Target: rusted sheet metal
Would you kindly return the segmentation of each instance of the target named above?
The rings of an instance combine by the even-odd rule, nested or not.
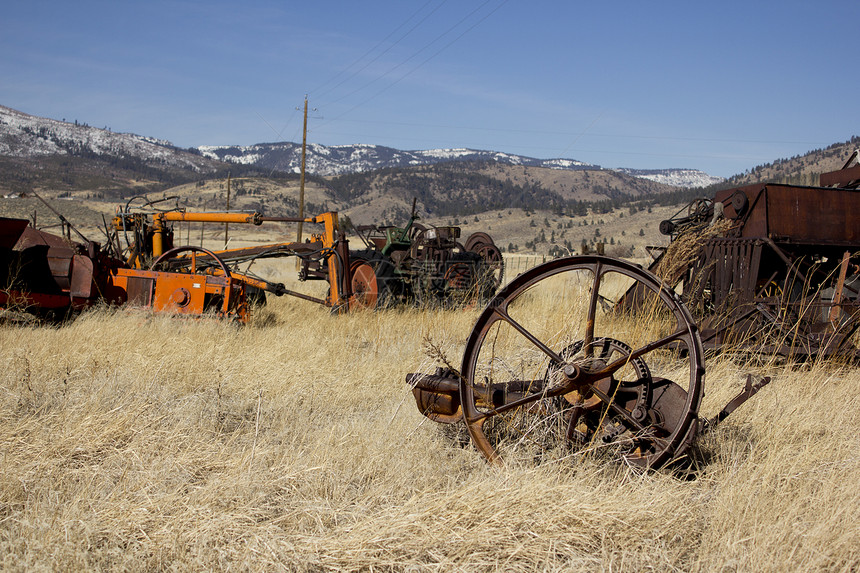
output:
[[[23,219],[0,218],[0,248],[12,249],[18,241],[26,228],[29,224],[29,220]]]
[[[94,281],[95,263],[90,257],[76,254],[73,258],[72,265],[72,270],[69,288],[71,297],[88,299],[94,296]]]
[[[768,237],[778,242],[845,245],[860,242],[860,191],[848,189],[816,187],[805,187],[777,184],[764,184],[719,191],[713,201],[725,204],[725,218],[743,221],[741,236],[747,238]],[[738,213],[732,205],[732,196],[747,196],[749,206],[746,213]]]
[[[802,357],[841,354],[860,357],[860,349],[852,338],[860,326],[860,192],[850,188],[816,187],[765,183],[718,191],[712,201],[703,199],[690,205],[708,205],[708,210],[695,217],[680,214],[660,226],[672,235],[670,245],[661,256],[672,261],[675,245],[699,250],[691,265],[681,260],[681,272],[664,278],[696,313],[704,332],[705,346],[716,349],[731,345],[756,351]],[[636,292],[628,291],[620,301],[622,308],[635,309],[640,304]]]
[[[860,179],[860,164],[854,166],[831,172],[821,174],[819,178],[821,187],[842,187],[844,188],[855,187]]]
[[[23,231],[14,247],[15,250],[22,251],[30,247],[37,246],[44,246],[64,248],[69,248],[74,245],[64,238],[47,232],[37,230],[27,226]]]

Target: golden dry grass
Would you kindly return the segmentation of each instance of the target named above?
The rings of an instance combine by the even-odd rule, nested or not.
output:
[[[709,363],[703,414],[711,416],[742,387],[745,371],[773,375],[774,381],[699,444],[694,480],[663,472],[642,473],[618,464],[588,458],[563,464],[511,462],[501,467],[488,466],[472,447],[453,444],[440,427],[419,415],[403,379],[407,372],[433,370],[420,341],[428,332],[456,364],[478,311],[390,310],[332,317],[326,309],[296,299],[276,299],[245,328],[210,320],[179,320],[133,311],[94,311],[61,328],[0,325],[0,563],[5,570],[70,569],[505,571],[857,571],[860,565],[860,484],[858,368],[831,364],[759,367],[718,358]]]

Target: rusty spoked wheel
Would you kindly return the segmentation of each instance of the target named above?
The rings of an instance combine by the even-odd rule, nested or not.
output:
[[[474,248],[474,252],[481,256],[482,264],[479,280],[479,285],[483,291],[490,296],[501,286],[504,275],[504,263],[503,256],[499,248],[494,243],[480,243]]]
[[[632,465],[656,468],[680,457],[696,436],[704,373],[703,350],[697,327],[678,296],[650,273],[632,264],[601,256],[579,256],[557,259],[534,268],[517,277],[496,295],[479,317],[469,337],[462,362],[460,388],[464,418],[473,443],[490,461],[521,453],[533,459],[554,459],[590,454],[625,460]],[[641,283],[646,301],[635,314],[614,312],[612,303],[634,283]]]
[[[476,252],[477,247],[482,244],[494,244],[493,240],[487,233],[481,232],[475,232],[470,235],[467,239],[464,246],[466,250]]]

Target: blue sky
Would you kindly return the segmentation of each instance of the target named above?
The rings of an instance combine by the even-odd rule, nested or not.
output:
[[[761,164],[846,140],[860,132],[855,64],[860,3],[855,1],[589,2],[530,0],[302,1],[106,1],[48,2],[5,2],[0,19],[0,104],[28,113],[161,138],[183,147],[301,140],[301,107],[306,93],[311,106],[308,141],[328,145],[366,143],[409,149],[464,147],[508,152],[541,158],[566,157],[610,167],[657,168],[689,167],[726,177]]]

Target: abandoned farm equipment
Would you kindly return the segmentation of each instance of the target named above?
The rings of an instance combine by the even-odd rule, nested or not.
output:
[[[528,270],[507,284],[480,314],[467,340],[459,370],[446,363],[433,374],[417,373],[406,376],[420,411],[432,420],[447,424],[464,423],[473,444],[491,462],[515,450],[531,459],[560,459],[575,455],[595,455],[623,459],[632,465],[655,469],[682,458],[701,431],[714,426],[770,381],[766,378],[756,382],[750,377],[744,389],[711,421],[699,418],[699,407],[704,391],[705,357],[700,332],[680,297],[651,273],[625,261],[597,255],[584,255],[553,260]],[[634,312],[620,314],[610,302],[631,287],[638,292],[642,306]],[[431,343],[431,352],[439,358],[443,353]]]
[[[705,383],[705,351],[736,348],[791,357],[834,356],[860,357],[856,336],[860,322],[860,170],[857,151],[842,170],[820,175],[821,188],[768,183],[718,191],[713,199],[697,200],[660,227],[672,240],[647,270],[618,259],[586,255],[553,260],[523,273],[500,290],[478,318],[468,338],[458,371],[430,341],[430,353],[445,364],[433,374],[416,373],[406,376],[420,411],[434,421],[451,424],[464,423],[472,443],[491,462],[514,450],[531,458],[606,455],[640,467],[657,468],[684,458],[698,435],[713,427],[770,381],[749,376],[744,389],[710,420],[698,416]]]
[[[0,308],[13,308],[48,317],[61,317],[69,312],[101,302],[139,306],[162,312],[196,316],[208,312],[246,322],[251,301],[265,301],[266,293],[294,296],[330,307],[339,312],[357,308],[373,308],[400,300],[417,300],[415,284],[441,285],[433,294],[440,300],[492,295],[501,280],[501,256],[490,238],[482,233],[470,252],[455,242],[435,243],[430,238],[409,243],[405,239],[410,229],[385,228],[393,242],[387,246],[350,252],[348,240],[340,227],[337,213],[331,212],[308,218],[268,217],[255,213],[196,213],[178,209],[158,210],[154,202],[146,201],[146,210],[132,209],[130,200],[105,227],[105,246],[82,237],[83,243],[34,229],[24,219],[0,219]],[[322,231],[303,242],[276,243],[235,249],[211,250],[193,246],[175,246],[174,223],[262,224],[268,222],[298,222],[322,225]],[[256,260],[295,256],[301,260],[300,280],[327,280],[329,292],[323,299],[287,289],[283,284],[252,275],[247,269]],[[459,228],[439,228],[439,236],[458,236]],[[410,264],[414,259],[424,266]]]
[[[445,304],[461,304],[475,300],[485,303],[502,284],[504,269],[503,255],[488,234],[481,232],[472,233],[463,245],[459,242],[460,228],[448,226],[425,226],[415,221],[419,218],[413,201],[411,217],[404,227],[357,226],[355,230],[365,246],[364,250],[351,251],[350,255],[357,277],[353,282],[354,291],[375,297],[381,302],[399,299],[410,300],[420,306],[433,306]]]
[[[242,249],[215,251],[193,246],[173,247],[172,221],[261,224],[273,219],[254,214],[226,213],[189,213],[181,211],[163,211],[148,216],[140,213],[119,213],[106,228],[108,240],[105,246],[92,241],[81,243],[32,228],[25,219],[0,219],[0,308],[22,310],[47,318],[61,318],[71,312],[102,302],[146,307],[158,312],[197,316],[207,312],[244,322],[248,319],[248,294],[268,291],[278,295],[291,294],[336,308],[346,308],[349,291],[341,265],[333,264],[328,299],[318,299],[287,290],[282,285],[231,270],[226,261],[235,262],[270,256],[337,257],[340,248],[347,257],[345,240],[333,238],[337,227],[336,213],[328,213],[302,221],[323,224],[326,230],[303,243],[287,243]],[[121,235],[127,241],[124,248],[121,242]]]
[[[660,231],[671,237],[670,245],[659,254],[650,268],[678,293],[699,323],[705,349],[733,349],[798,358],[839,355],[860,358],[856,335],[860,322],[860,189],[860,166],[855,166],[857,151],[842,170],[820,174],[821,188],[765,183],[718,191],[712,200],[704,199],[694,202],[682,213],[661,223]],[[642,306],[638,287],[629,290],[620,301],[623,308],[634,309]]]

